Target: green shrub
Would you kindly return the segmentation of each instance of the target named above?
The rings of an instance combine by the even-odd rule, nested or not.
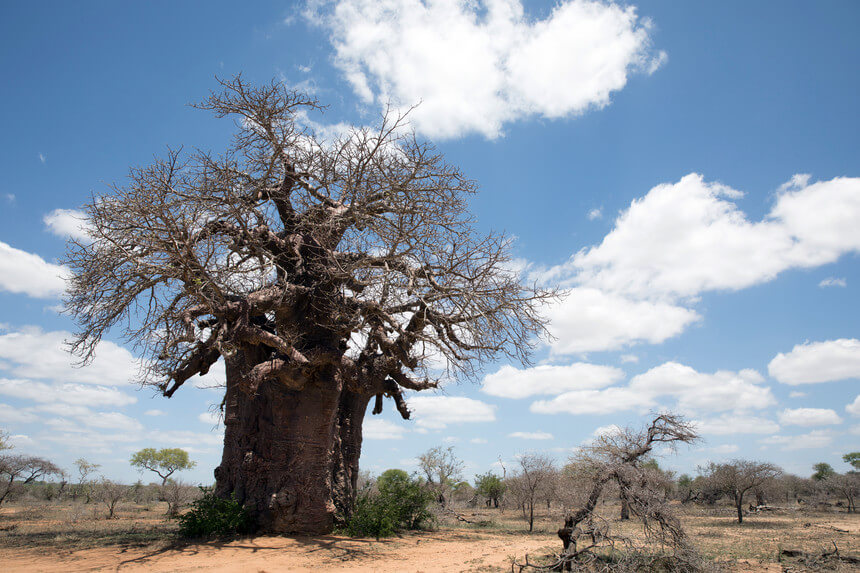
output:
[[[179,522],[181,536],[190,538],[227,536],[251,532],[252,527],[250,516],[247,511],[236,499],[233,493],[229,499],[217,497],[210,488],[200,487],[203,494],[200,498],[192,502],[190,510],[176,518]]]
[[[432,515],[428,508],[434,498],[433,493],[425,488],[419,480],[411,478],[403,470],[388,470],[382,474],[377,482],[377,493],[367,489],[358,495],[353,512],[346,524],[346,531],[348,535],[365,537],[370,536],[378,538],[392,535],[401,529],[421,529],[431,521]]]

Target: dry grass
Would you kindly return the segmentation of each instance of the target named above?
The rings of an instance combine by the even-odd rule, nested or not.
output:
[[[175,543],[176,524],[165,519],[166,503],[139,505],[127,503],[120,506],[116,519],[106,520],[107,510],[101,505],[65,502],[51,505],[19,504],[0,508],[0,556],[29,554],[47,560],[75,554],[75,559],[84,559],[89,550],[98,550],[103,558],[106,552],[119,556],[140,552],[147,554],[164,554],[187,551]],[[729,507],[706,508],[690,505],[677,508],[694,546],[708,559],[725,565],[735,571],[782,571],[785,564],[777,564],[780,547],[819,553],[836,543],[841,553],[860,556],[860,515],[841,512],[774,511],[748,516],[742,525],[737,524]],[[439,552],[450,552],[452,547],[470,548],[460,563],[461,570],[488,572],[510,570],[497,562],[522,558],[527,550],[532,558],[556,554],[562,546],[554,534],[561,524],[559,512],[541,511],[536,518],[534,533],[527,533],[527,524],[516,510],[465,509],[458,512],[476,524],[465,524],[448,517],[440,517],[434,532],[410,534],[378,544],[332,537],[331,547],[351,547],[343,556],[331,555],[333,560],[350,562],[348,569],[365,567],[382,559],[394,559],[415,568],[410,552],[419,547],[439,545]],[[600,507],[600,513],[636,544],[643,541],[641,526],[634,520],[623,522],[617,521],[618,507],[610,504]],[[278,551],[286,558],[299,557],[310,563],[321,557],[316,553],[309,553],[303,541],[297,545],[288,544]],[[270,543],[271,538],[248,538],[230,550],[240,553],[243,546]],[[488,564],[490,554],[497,556],[496,563]],[[792,564],[790,571],[807,571]],[[216,552],[221,545],[215,543],[209,549]]]
[[[162,502],[143,505],[128,503],[120,504],[113,519],[107,519],[107,509],[99,503],[68,502],[55,504],[29,502],[0,508],[0,551],[4,548],[40,548],[49,547],[68,551],[105,546],[139,547],[171,542],[177,530],[176,524],[165,519],[167,504]]]

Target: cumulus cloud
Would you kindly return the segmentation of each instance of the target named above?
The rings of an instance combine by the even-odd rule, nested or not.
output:
[[[579,354],[596,351],[616,350],[638,343],[658,344],[681,333],[690,325],[700,320],[701,316],[693,310],[661,301],[637,300],[595,288],[577,287],[562,292],[564,297],[559,303],[549,306],[546,314],[550,321],[549,330],[554,337],[550,344],[552,354],[557,355]]]
[[[36,298],[56,298],[64,292],[65,286],[64,278],[68,276],[68,271],[65,267],[47,262],[37,255],[20,250],[0,241],[0,291],[23,294]]]
[[[698,420],[694,420],[693,423],[699,432],[703,435],[723,435],[746,434],[771,434],[779,431],[780,427],[777,423],[769,419],[745,414],[740,415],[736,414],[724,414],[714,418]]]
[[[776,435],[759,441],[766,445],[779,445],[783,451],[791,451],[805,449],[825,448],[832,443],[834,435],[830,430],[814,430],[808,433],[795,436],[786,436]]]
[[[116,430],[131,432],[140,432],[143,428],[142,424],[137,420],[119,412],[97,412],[81,419],[84,424],[94,428]]]
[[[575,363],[564,366],[556,366],[544,365],[531,368],[520,369],[507,365],[492,374],[487,375],[483,380],[482,391],[490,395],[508,398],[523,398],[535,395],[557,395],[567,391],[600,388],[608,386],[621,380],[624,376],[624,372],[618,368],[585,363]]]
[[[630,410],[643,411],[656,406],[666,399],[674,401],[673,408],[685,411],[708,412],[760,410],[776,403],[770,388],[762,385],[763,377],[755,370],[727,371],[718,371],[712,374],[701,373],[688,366],[670,361],[633,377],[627,386],[615,386],[602,389],[568,391],[550,400],[535,401],[531,406],[531,411],[541,413],[602,414]]]
[[[4,424],[15,423],[28,423],[38,421],[39,419],[33,412],[8,405],[9,404],[0,403],[0,420],[2,420]]]
[[[553,439],[553,435],[550,433],[539,431],[537,432],[513,432],[508,434],[508,437],[529,440],[549,440]]]
[[[843,278],[839,278],[829,277],[819,282],[818,286],[823,288],[828,287],[847,287],[847,281]]]
[[[850,414],[856,416],[860,416],[860,395],[858,395],[852,403],[847,405],[844,409]]]
[[[746,369],[738,372],[726,371],[718,371],[713,374],[701,373],[688,366],[673,362],[667,362],[633,378],[630,384],[631,390],[650,397],[669,396],[676,398],[679,409],[715,412],[729,410],[759,410],[777,403],[769,387],[761,385],[763,378],[756,370]]]
[[[407,0],[312,0],[306,16],[327,30],[335,52],[334,61],[356,93],[367,103],[385,105],[391,101],[400,111],[421,102],[410,118],[416,129],[431,137],[442,139],[475,132],[491,139],[501,135],[505,123],[533,116],[552,118],[572,117],[609,104],[611,94],[623,88],[632,71],[654,72],[666,56],[650,51],[649,24],[638,17],[634,8],[596,0],[569,0],[558,3],[544,20],[526,16],[520,0],[437,1]]]
[[[736,452],[740,449],[737,445],[733,444],[724,444],[711,448],[711,451],[718,454],[731,454]]]
[[[87,230],[87,221],[86,214],[82,211],[71,209],[55,209],[43,217],[43,221],[47,228],[54,234],[64,238],[71,238],[81,240],[85,240],[89,239],[89,234]]]
[[[616,350],[635,343],[658,343],[677,335],[700,318],[691,307],[703,292],[738,290],[768,281],[788,269],[814,267],[834,262],[844,254],[860,251],[860,178],[841,177],[812,183],[808,176],[796,176],[778,190],[774,206],[761,221],[751,221],[735,202],[744,194],[721,183],[705,181],[704,176],[692,173],[675,182],[658,185],[624,211],[600,244],[580,250],[565,263],[551,268],[532,270],[532,278],[547,283],[556,283],[571,289],[569,297],[550,312],[553,332],[559,339],[552,345],[555,353],[571,353],[604,350]]]
[[[786,425],[809,426],[814,426],[833,425],[842,423],[842,420],[833,409],[808,408],[798,408],[796,409],[786,409],[781,412],[779,416],[780,423]]]
[[[602,218],[602,208],[594,208],[588,212],[587,217],[588,219],[593,221],[594,220]]]
[[[559,413],[580,414],[605,414],[634,409],[646,409],[655,404],[650,397],[644,396],[625,387],[612,387],[601,390],[583,390],[564,393],[550,400],[540,400],[531,404],[530,411],[541,414],[555,414]]]
[[[406,429],[402,426],[388,420],[373,417],[375,418],[366,419],[362,427],[362,434],[365,439],[376,440],[391,440],[402,439]]]
[[[220,424],[222,417],[220,411],[208,411],[202,413],[198,415],[198,420],[202,422],[211,426],[216,426]]]
[[[449,424],[483,422],[495,421],[495,411],[496,407],[481,401],[465,397],[443,396],[415,396],[408,400],[409,409],[415,414],[416,425],[420,428],[431,429],[443,429]]]
[[[103,385],[126,385],[135,382],[141,364],[129,351],[109,341],[102,341],[97,348],[96,358],[85,367],[75,367],[75,358],[66,350],[65,341],[72,338],[72,333],[65,331],[52,331],[46,332],[37,327],[26,327],[16,331],[11,331],[0,334],[0,359],[7,364],[0,364],[0,371],[7,371],[16,377],[64,382],[72,382]]]
[[[838,339],[829,341],[805,343],[797,345],[788,353],[779,353],[768,365],[769,374],[780,382],[791,385],[828,382],[856,378],[860,378],[860,339]]]
[[[19,379],[0,378],[0,394],[28,400],[40,403],[49,403],[60,402],[68,404],[83,406],[95,405],[102,406],[125,406],[136,402],[137,398],[121,391],[116,388],[87,384],[64,384],[50,385],[45,383]]]

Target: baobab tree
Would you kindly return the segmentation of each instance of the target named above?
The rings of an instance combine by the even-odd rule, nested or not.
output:
[[[323,141],[301,123],[321,106],[312,98],[275,83],[251,87],[239,77],[220,82],[220,89],[195,106],[235,120],[237,133],[225,153],[169,151],[150,165],[131,169],[129,180],[86,205],[89,238],[73,242],[65,260],[73,273],[65,303],[80,325],[71,347],[86,361],[93,357],[99,340],[114,326],[147,362],[140,379],[170,397],[191,377],[205,374],[222,358],[227,377],[223,408],[225,439],[222,461],[215,471],[218,496],[236,495],[263,531],[316,533],[330,531],[337,515],[346,516],[354,499],[364,416],[371,399],[374,413],[382,411],[384,397],[391,398],[403,419],[410,415],[403,391],[421,391],[436,387],[435,365],[444,365],[451,375],[473,375],[479,362],[503,355],[526,363],[536,337],[544,332],[541,303],[555,294],[522,284],[511,262],[510,240],[501,234],[478,234],[466,202],[477,186],[427,144],[406,130],[405,117],[386,114],[375,129],[354,129],[332,141]]]

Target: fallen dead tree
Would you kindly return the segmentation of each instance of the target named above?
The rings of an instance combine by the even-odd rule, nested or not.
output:
[[[832,550],[825,550],[818,553],[811,553],[799,549],[781,548],[778,555],[779,562],[784,562],[786,558],[798,558],[797,563],[806,567],[822,567],[837,564],[841,564],[860,565],[860,557],[840,554],[839,549],[835,542],[831,541],[833,548]]]
[[[512,572],[535,571],[643,571],[652,570],[685,572],[700,571],[703,567],[702,559],[689,543],[677,517],[672,512],[659,486],[660,480],[654,469],[642,466],[655,446],[662,443],[674,448],[679,443],[692,443],[698,439],[697,433],[682,417],[670,413],[658,415],[647,427],[640,430],[622,429],[599,436],[591,446],[583,448],[570,464],[577,469],[578,479],[588,479],[587,494],[576,509],[567,514],[563,527],[557,530],[564,549],[551,563],[533,564],[526,555],[525,562],[512,562]],[[638,547],[630,540],[613,531],[610,523],[594,512],[598,504],[611,484],[616,485],[630,512],[641,520],[648,547]]]

